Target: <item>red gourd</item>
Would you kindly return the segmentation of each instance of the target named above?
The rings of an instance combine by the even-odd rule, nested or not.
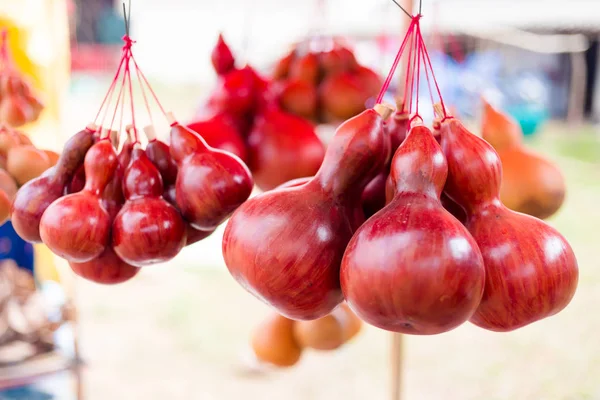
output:
[[[366,217],[369,218],[385,206],[387,197],[392,198],[394,190],[394,186],[389,178],[392,158],[398,148],[404,140],[406,136],[409,120],[408,112],[403,109],[402,103],[397,103],[397,110],[389,121],[385,124],[385,130],[389,137],[391,150],[389,160],[386,164],[383,169],[368,185],[363,192],[362,199],[363,209]]]
[[[235,69],[222,76],[218,83],[217,87],[210,98],[209,103],[210,108],[223,112],[229,112],[237,116],[244,116],[253,110],[255,100],[256,80],[255,74],[247,67],[242,69]]]
[[[187,127],[195,132],[199,133],[209,146],[221,150],[229,152],[239,157],[242,161],[247,162],[248,160],[246,145],[233,120],[225,114],[221,113],[213,116],[207,119],[199,120],[187,125]]]
[[[319,58],[315,53],[310,52],[293,60],[295,61],[290,65],[289,76],[290,79],[303,81],[312,85],[316,85],[319,78],[320,71]]]
[[[368,182],[377,174],[388,150],[383,129],[383,120],[389,116],[388,109],[381,105],[377,107],[382,116],[374,110],[370,109],[347,121],[337,129],[336,134],[327,150],[323,164],[314,178],[304,185],[271,191],[248,200],[233,214],[225,229],[222,246],[224,258],[229,271],[238,283],[258,298],[274,307],[282,314],[292,319],[305,320],[317,319],[330,313],[343,299],[340,287],[339,270],[344,250],[354,231],[355,216],[357,211],[361,213],[360,194]]]
[[[112,227],[112,236],[114,252],[124,261],[134,266],[141,267],[170,260],[178,254],[186,243],[186,226],[179,212],[170,204],[162,198],[163,186],[161,175],[142,149],[136,147],[132,154],[132,159],[124,175],[123,190],[127,200],[115,218]]]
[[[157,140],[154,128],[149,126],[144,129],[145,134],[149,141],[145,151],[147,156],[160,173],[163,185],[166,188],[175,184],[177,178],[178,170],[177,164],[174,161],[171,156],[169,146],[164,142]]]
[[[296,57],[296,49],[294,48],[284,57],[277,61],[276,65],[274,66],[273,77],[276,80],[285,79],[288,77],[291,65],[295,61]]]
[[[82,263],[70,262],[69,264],[72,270],[79,276],[93,282],[106,285],[112,285],[125,282],[137,275],[140,269],[129,264],[120,259],[115,253],[111,246],[107,246],[103,253],[90,261]]]
[[[441,206],[440,197],[448,173],[446,161],[439,145],[428,128],[419,123],[410,130],[405,141],[398,149],[393,159],[391,173],[395,193],[391,202],[359,228],[346,248],[340,274],[342,290],[348,303],[361,319],[382,329],[409,334],[429,335],[442,333],[455,328],[468,320],[476,310],[482,297],[485,275],[482,257],[475,242],[465,227]]]
[[[200,135],[176,122],[171,122],[170,145],[171,154],[179,169],[176,184],[176,201],[185,219],[196,229],[207,231],[213,230],[230,216],[251,194],[253,187],[253,180],[249,170],[239,158],[227,152],[215,149],[209,146]]]
[[[2,94],[2,100],[0,103],[0,121],[5,122],[14,127],[18,127],[35,120],[39,114],[28,102],[23,95],[23,85],[21,77],[8,75],[0,82]]]
[[[234,57],[229,47],[225,42],[221,33],[219,36],[216,45],[211,54],[211,60],[213,67],[215,71],[218,75],[222,75],[227,73],[234,69],[235,61]]]
[[[313,125],[300,118],[276,109],[271,108],[265,110],[257,117],[253,128],[247,140],[250,157],[250,165],[256,185],[264,191],[272,189],[287,181],[302,177],[313,176],[318,170],[321,165],[325,153],[324,146],[316,134]]]
[[[365,90],[362,79],[350,72],[345,72],[327,76],[322,82],[319,88],[319,102],[322,108],[323,116],[326,122],[334,123],[338,121],[342,121],[352,117],[358,114],[365,109],[367,100],[371,94]]]
[[[447,118],[441,125],[441,143],[448,162],[449,172],[446,194],[466,210],[467,216],[466,226],[478,244],[482,254],[486,270],[486,282],[483,298],[471,322],[485,329],[501,332],[511,331],[558,313],[567,306],[574,295],[578,281],[578,265],[572,248],[561,234],[539,219],[511,211],[503,205],[499,198],[502,175],[502,168],[499,156],[487,142],[471,133],[455,118]],[[438,105],[438,115],[442,114]]]
[[[40,235],[43,242],[56,254],[70,261],[79,262],[89,261],[101,255],[110,243],[110,233],[111,219],[109,214],[102,204],[101,195],[113,176],[118,166],[117,155],[110,141],[107,139],[101,140],[90,148],[85,157],[86,185],[82,191],[62,197],[50,204],[42,216],[40,223]]]
[[[282,109],[295,115],[311,120],[315,120],[317,117],[318,95],[317,89],[315,85],[301,80],[286,80],[288,81],[281,82],[278,88],[278,93],[279,103]]]
[[[16,195],[11,208],[11,219],[13,227],[19,236],[29,242],[41,242],[39,227],[42,216],[50,204],[63,195],[65,187],[71,180],[83,161],[86,154],[94,142],[95,127],[90,126],[70,138],[65,145],[57,165],[47,171],[39,177],[30,181],[21,187]]]

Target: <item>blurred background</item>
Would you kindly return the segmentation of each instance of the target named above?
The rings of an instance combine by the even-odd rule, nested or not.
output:
[[[526,137],[526,145],[558,164],[567,181],[567,197],[562,209],[548,221],[569,239],[578,257],[581,274],[577,296],[563,313],[509,334],[495,334],[467,324],[449,333],[433,337],[405,337],[402,388],[404,399],[555,399],[567,400],[600,399],[600,317],[593,307],[600,302],[600,263],[596,254],[600,221],[600,87],[599,75],[600,1],[590,0],[422,0],[422,27],[444,99],[463,118],[478,130],[482,95],[517,121]],[[334,352],[307,352],[294,368],[258,372],[248,366],[249,341],[255,327],[268,313],[267,308],[237,285],[227,272],[221,254],[222,226],[213,236],[185,250],[172,262],[149,268],[129,283],[113,287],[96,285],[61,273],[58,279],[74,297],[78,312],[77,342],[85,366],[78,378],[81,398],[93,400],[118,399],[332,399],[390,399],[390,334],[367,326],[353,342]],[[241,64],[247,62],[266,75],[293,44],[315,35],[343,37],[363,64],[385,77],[410,21],[391,0],[312,0],[306,1],[250,0],[132,0],[130,28],[134,54],[164,106],[186,122],[194,117],[217,81],[209,56],[221,32]],[[59,151],[67,138],[91,122],[114,75],[120,57],[124,27],[122,1],[107,0],[0,0],[0,24],[16,34],[15,59],[43,95],[47,107],[40,120],[28,128],[35,144]],[[53,398],[7,392],[6,398]],[[62,262],[46,255],[38,262],[55,264],[60,271]],[[77,391],[68,389],[55,398],[72,399]],[[419,5],[403,0],[404,7],[416,11]],[[158,137],[167,138],[166,124]],[[140,126],[147,122],[142,112]]]

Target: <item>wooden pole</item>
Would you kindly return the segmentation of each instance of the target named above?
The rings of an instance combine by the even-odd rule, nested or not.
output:
[[[390,400],[402,400],[403,352],[403,335],[396,333],[392,333],[391,337],[390,360],[390,375],[391,381]],[[403,38],[408,28],[410,21],[404,13],[398,13],[398,18],[401,18],[402,24],[401,23],[400,37]],[[400,0],[399,3],[407,10],[409,14],[413,14],[413,0]],[[399,79],[397,94],[398,98],[402,98],[405,90],[405,79]],[[406,65],[401,65],[399,70],[402,77],[406,74]]]

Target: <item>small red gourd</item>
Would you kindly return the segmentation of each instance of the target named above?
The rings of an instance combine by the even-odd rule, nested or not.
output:
[[[487,142],[471,133],[456,118],[446,118],[441,125],[441,144],[448,161],[449,175],[445,191],[449,197],[466,210],[467,216],[466,226],[476,241],[482,253],[486,271],[486,282],[483,298],[471,322],[485,329],[501,332],[511,331],[558,313],[568,305],[575,293],[578,281],[578,265],[573,250],[565,238],[553,228],[537,218],[511,211],[503,205],[499,198],[502,175],[502,168],[499,156]],[[437,114],[442,115],[438,105]]]
[[[113,176],[118,166],[118,158],[113,146],[107,138],[93,145],[87,153],[85,158],[86,184],[82,191],[62,197],[50,204],[42,216],[40,223],[40,235],[43,242],[56,254],[70,261],[79,262],[87,262],[101,255],[110,243],[110,235],[111,219],[109,214],[102,204],[101,195]]]
[[[113,250],[123,261],[134,266],[141,267],[170,260],[178,254],[186,243],[186,226],[179,212],[170,204],[162,198],[163,186],[161,175],[142,149],[137,148],[133,150],[131,161],[124,174],[123,189],[126,199],[125,203],[115,218],[112,227]]]
[[[179,170],[176,183],[176,201],[183,216],[193,227],[200,230],[209,231],[214,229],[223,222],[250,196],[253,186],[253,179],[246,165],[237,157],[227,152],[215,149],[209,146],[200,135],[176,122],[172,122],[170,146],[171,155],[178,166]]]
[[[303,177],[312,176],[319,170],[325,153],[324,146],[316,134],[312,124],[296,116],[275,109],[269,108],[256,118],[254,126],[247,139],[250,156],[250,165],[256,185],[264,191],[272,189],[290,180]]]
[[[116,255],[111,246],[107,246],[103,253],[90,261],[82,263],[69,262],[71,269],[79,276],[93,282],[106,285],[111,285],[123,283],[131,279],[139,273],[140,269],[124,262]]]
[[[346,249],[340,273],[342,290],[348,303],[361,319],[380,328],[400,333],[426,335],[437,334],[451,330],[465,322],[473,315],[482,297],[485,275],[482,257],[475,242],[465,227],[441,206],[440,197],[447,175],[447,165],[442,150],[429,129],[419,123],[410,130],[405,141],[398,149],[393,159],[391,173],[395,194],[391,202],[358,229]]]
[[[50,204],[63,195],[65,187],[71,180],[81,165],[88,150],[94,144],[94,133],[96,129],[93,125],[70,138],[65,145],[57,165],[47,171],[39,177],[28,182],[20,188],[16,195],[11,208],[11,221],[15,230],[20,237],[27,241],[36,243],[41,241],[39,229],[40,221],[44,212]]]
[[[388,150],[382,122],[392,111],[379,104],[378,109],[384,117],[374,110],[370,109],[347,121],[337,129],[336,134],[328,148],[322,165],[315,177],[303,185],[270,191],[249,200],[234,213],[225,229],[222,246],[225,262],[231,274],[241,286],[289,318],[301,320],[317,319],[330,313],[343,299],[340,287],[339,270],[344,250],[355,229],[356,210],[361,213],[360,194],[366,185],[379,171]]]
[[[148,139],[148,143],[145,150],[147,156],[160,173],[163,185],[166,188],[175,184],[177,178],[178,170],[177,165],[171,156],[169,146],[165,143],[159,140],[157,140],[155,131],[152,126],[149,126],[144,129],[145,134]]]

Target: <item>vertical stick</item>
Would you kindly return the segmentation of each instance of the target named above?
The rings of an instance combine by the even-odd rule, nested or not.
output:
[[[390,400],[401,400],[402,396],[402,381],[403,349],[403,336],[398,333],[392,333],[391,338],[391,357],[390,359],[391,363],[390,367],[391,379],[391,385]]]
[[[403,338],[401,334],[393,333],[391,337],[390,360],[390,373],[391,383],[390,400],[402,400],[402,379],[403,371],[402,367],[403,363]],[[401,18],[402,24],[402,38],[407,30],[410,22],[404,15],[398,13],[398,18]],[[405,79],[399,79],[397,98],[404,98],[405,84]],[[411,14],[413,14],[413,0],[401,0],[400,2],[405,9]],[[406,73],[406,64],[402,63],[400,72],[403,77]]]

